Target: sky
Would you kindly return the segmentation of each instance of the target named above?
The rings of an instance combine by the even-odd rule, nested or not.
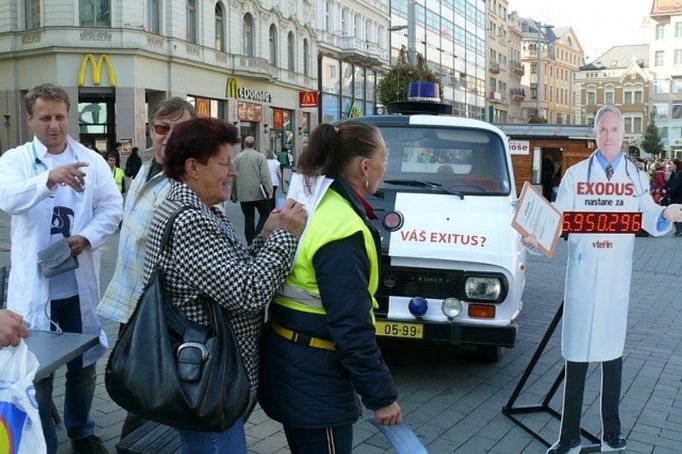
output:
[[[529,17],[559,27],[569,26],[573,28],[583,49],[587,62],[590,62],[615,45],[647,43],[648,38],[641,26],[644,18],[649,14],[653,1],[649,0],[508,0],[508,12],[517,11],[521,17]]]

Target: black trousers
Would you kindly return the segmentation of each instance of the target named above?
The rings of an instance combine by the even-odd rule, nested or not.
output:
[[[290,427],[285,425],[284,429],[288,444],[292,454],[351,454],[352,450],[352,440],[353,436],[352,425],[348,425],[317,429],[303,429]]]
[[[580,438],[580,425],[586,374],[589,363],[585,362],[576,362],[566,361],[566,374],[564,388],[564,395],[561,425],[560,440],[567,443]],[[610,361],[602,362],[601,412],[603,433],[618,433],[622,430],[619,416],[619,405],[622,377],[622,357]]]
[[[269,198],[264,200],[245,202],[240,202],[240,206],[245,218],[245,237],[248,244],[251,244],[256,235],[261,231],[267,219],[270,212],[270,207],[271,203]],[[255,219],[255,210],[257,210],[259,215],[259,219],[257,224],[254,229]]]
[[[276,208],[276,195],[277,187],[279,186],[273,186],[273,192],[272,196],[270,200],[271,205],[270,210],[271,211]]]

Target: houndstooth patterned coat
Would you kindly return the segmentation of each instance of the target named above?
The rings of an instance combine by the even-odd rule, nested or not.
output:
[[[258,342],[264,317],[264,308],[290,271],[298,239],[284,229],[275,230],[265,242],[259,235],[249,249],[236,238],[233,226],[219,210],[204,204],[188,186],[180,182],[173,181],[168,195],[158,208],[153,220],[145,257],[145,282],[148,282],[155,264],[165,273],[166,286],[174,304],[192,320],[203,325],[209,324],[207,315],[197,300],[202,295],[206,295],[225,308],[230,316],[252,391],[256,391],[258,380],[257,373],[259,366]],[[171,214],[179,206],[192,207],[178,214],[173,226],[170,245],[161,255],[159,248],[164,229]]]

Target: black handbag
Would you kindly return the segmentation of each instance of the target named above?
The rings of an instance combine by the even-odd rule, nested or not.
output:
[[[181,310],[173,305],[165,289],[163,272],[156,266],[142,294],[131,318],[110,354],[105,372],[105,383],[107,391],[113,400],[123,408],[146,419],[179,428],[202,431],[221,432],[232,426],[235,421],[244,414],[249,400],[249,386],[239,349],[228,315],[222,307],[207,297],[203,298],[210,322],[209,328],[190,321]],[[174,220],[179,213],[189,207],[180,207],[173,212],[165,228],[160,247],[162,253],[168,242]]]

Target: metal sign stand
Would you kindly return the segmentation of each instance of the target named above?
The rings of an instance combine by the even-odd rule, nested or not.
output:
[[[565,376],[565,366],[560,372],[556,379],[542,401],[537,405],[514,406],[533,370],[563,315],[563,300],[557,310],[550,324],[520,380],[507,403],[502,409],[502,413],[524,430],[544,445],[548,447],[552,444],[545,439],[522,421],[515,416],[518,415],[541,412],[547,413],[559,421],[561,420],[561,414],[550,406],[550,402],[558,389]],[[593,434],[582,428],[579,432],[593,444],[587,445],[581,447],[581,453],[596,452],[601,452],[601,440]]]

